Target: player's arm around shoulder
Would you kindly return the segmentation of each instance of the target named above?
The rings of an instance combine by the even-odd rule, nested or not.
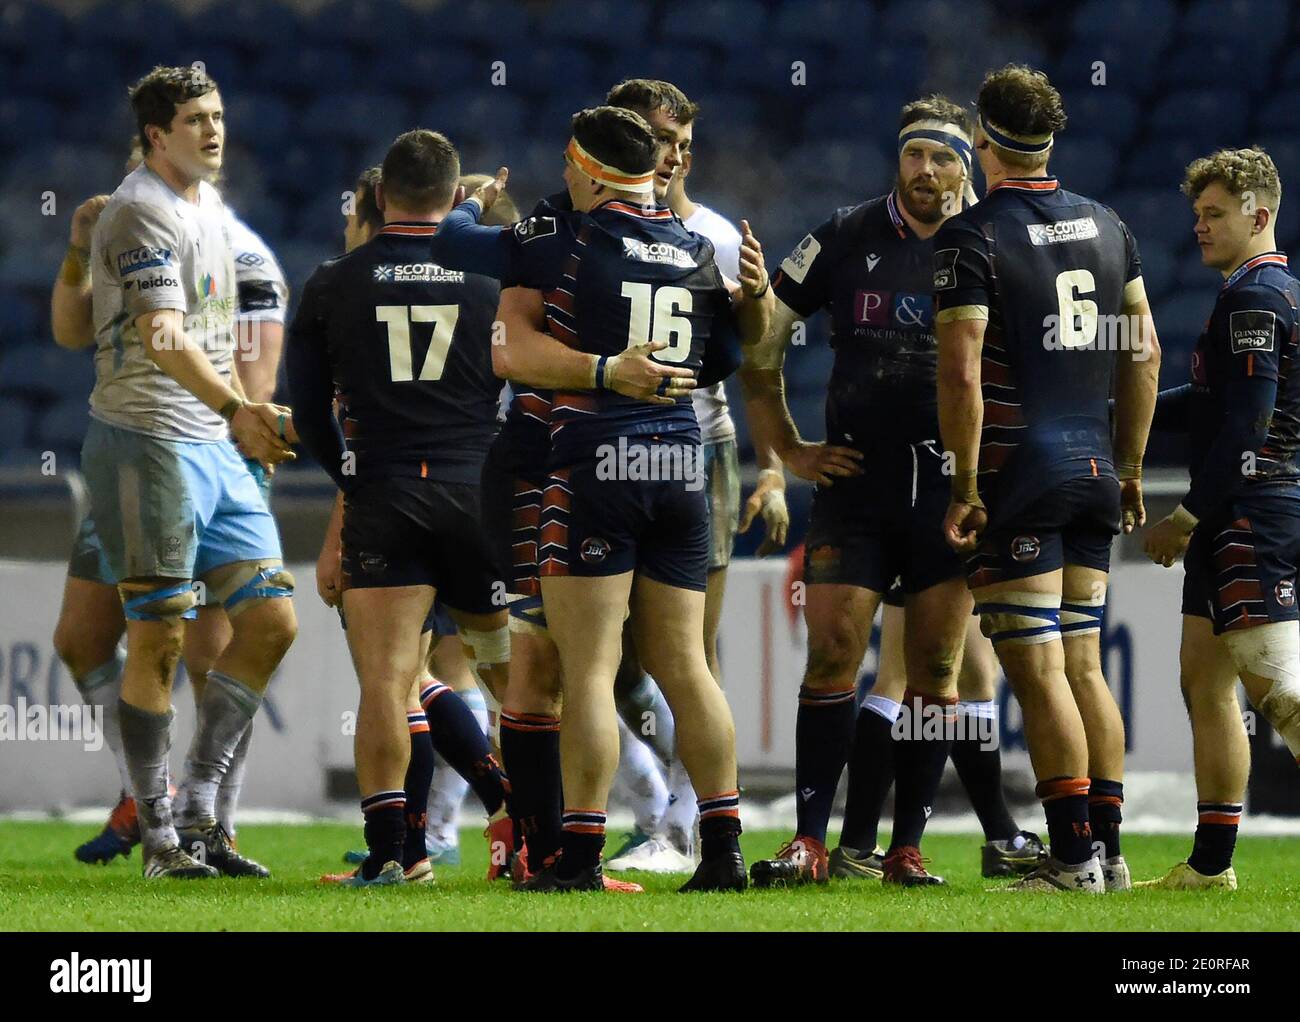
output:
[[[561,390],[610,390],[653,403],[672,404],[695,388],[697,380],[689,368],[658,364],[649,357],[652,353],[668,346],[666,341],[633,346],[614,356],[599,356],[572,348],[544,332],[545,314],[541,291],[514,285],[502,289],[497,319],[501,327],[499,339],[494,335],[492,355],[493,370],[500,377],[538,388]]]

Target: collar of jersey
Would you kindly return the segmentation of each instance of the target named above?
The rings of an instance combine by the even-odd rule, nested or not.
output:
[[[383,235],[391,235],[421,237],[427,237],[435,234],[439,225],[435,223],[421,222],[408,222],[396,221],[384,225],[377,233]]]
[[[988,190],[989,194],[995,191],[1003,189],[1010,189],[1044,193],[1054,191],[1059,188],[1059,180],[1053,176],[1038,178],[1007,178],[998,183]]]
[[[1280,265],[1285,267],[1289,264],[1286,255],[1279,251],[1270,251],[1258,255],[1246,261],[1230,274],[1221,289],[1226,290],[1234,285],[1244,276],[1251,271],[1265,265]]]
[[[898,208],[897,192],[895,188],[888,195],[886,199],[886,208],[892,223],[900,238],[906,238],[911,231]]]
[[[659,206],[648,208],[639,206],[617,199],[610,199],[594,207],[591,212],[607,210],[644,219],[655,220],[663,220],[672,219],[673,215],[671,208]]]

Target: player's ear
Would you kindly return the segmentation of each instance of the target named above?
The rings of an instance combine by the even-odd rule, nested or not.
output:
[[[382,181],[376,181],[374,185],[374,195],[376,206],[382,213],[385,209],[386,203],[384,190]]]

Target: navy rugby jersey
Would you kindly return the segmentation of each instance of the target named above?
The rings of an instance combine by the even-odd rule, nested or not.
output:
[[[899,213],[895,192],[842,209],[808,235],[781,265],[772,282],[777,297],[804,319],[824,308],[831,314],[834,361],[826,402],[827,442],[858,447],[870,456],[888,439],[910,444],[938,438],[936,378],[937,350],[933,332],[932,263],[933,240],[916,236]]]
[[[490,344],[500,289],[494,280],[437,265],[429,260],[429,242],[437,227],[426,223],[391,223],[350,253],[321,264],[305,285],[300,305],[288,335],[286,360],[296,425],[307,449],[345,490],[349,481],[342,471],[343,447],[355,454],[355,474],[412,475],[447,482],[478,483],[483,460],[496,431],[499,382],[492,373]],[[335,393],[339,399],[343,436],[339,436],[328,407]]]
[[[439,262],[492,272],[506,286],[537,288],[543,293],[547,331],[563,343],[588,353],[611,356],[651,339],[666,340],[670,346],[651,356],[657,361],[701,372],[706,345],[734,346],[736,326],[726,285],[714,262],[712,242],[690,232],[667,207],[644,207],[612,200],[586,213],[556,209],[498,230],[485,256],[459,248],[454,232],[434,241],[433,255]],[[554,392],[550,409],[552,464],[558,467],[588,452],[597,444],[614,437],[670,436],[688,443],[699,443],[700,434],[690,398],[679,398],[672,406],[654,404],[607,391]],[[455,210],[449,219],[477,209],[471,203]]]
[[[1062,188],[1054,177],[1008,179],[993,187],[981,202],[947,221],[934,238],[934,281],[937,315],[967,307],[973,319],[987,315],[981,366],[983,417],[978,466],[980,494],[992,508],[1008,515],[1065,480],[1083,475],[1115,475],[1109,425],[1109,405],[1117,344],[1124,306],[1141,295],[1141,269],[1136,243],[1124,223],[1105,205]]]
[[[1233,495],[1268,488],[1293,492],[1300,477],[1300,375],[1295,372],[1298,337],[1300,282],[1289,272],[1284,254],[1275,251],[1254,257],[1237,269],[1222,286],[1212,314],[1192,356],[1192,384],[1187,410],[1191,440],[1190,455],[1191,487],[1183,505],[1199,518],[1220,509]]]

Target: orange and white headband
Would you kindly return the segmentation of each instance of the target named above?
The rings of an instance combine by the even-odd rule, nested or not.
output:
[[[620,191],[641,195],[649,195],[653,193],[654,170],[641,174],[630,174],[623,170],[602,162],[587,152],[575,138],[571,138],[565,152],[566,158],[578,169],[598,183]]]

